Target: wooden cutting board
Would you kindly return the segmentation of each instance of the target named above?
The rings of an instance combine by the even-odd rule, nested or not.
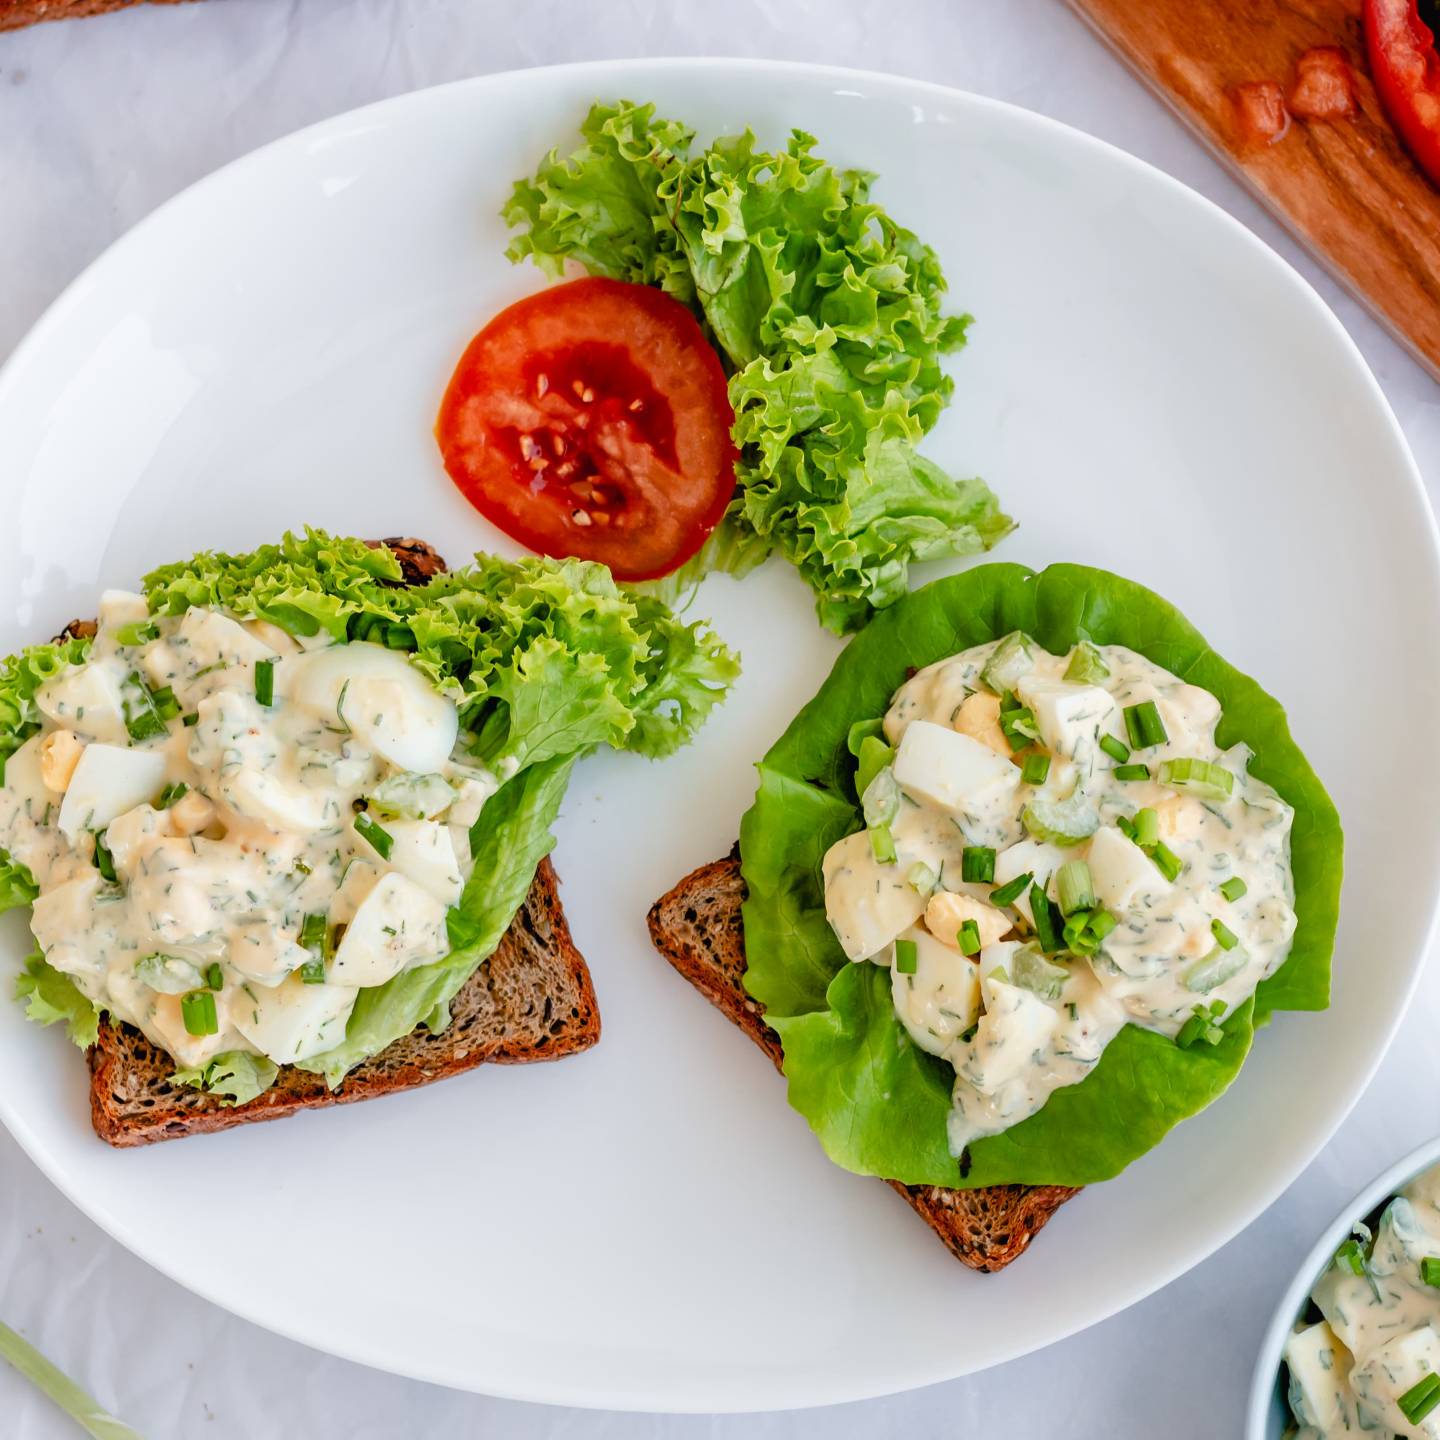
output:
[[[1274,213],[1440,380],[1440,194],[1416,167],[1386,118],[1369,76],[1358,0],[1067,0],[1071,5]],[[1356,114],[1331,121],[1293,119],[1284,134],[1268,143],[1243,125],[1238,88],[1270,80],[1289,95],[1300,57],[1318,45],[1344,50],[1353,76]]]

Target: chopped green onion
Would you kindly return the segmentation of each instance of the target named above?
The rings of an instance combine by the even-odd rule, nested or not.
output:
[[[1118,816],[1115,821],[1116,828],[1130,840],[1135,841],[1137,832],[1134,823],[1124,816]]]
[[[118,644],[125,647],[138,646],[158,638],[159,633],[157,625],[150,622],[135,622],[120,626],[116,632],[116,639]]]
[[[158,808],[163,810],[171,807],[188,792],[189,788],[186,782],[181,781],[168,784],[162,790],[158,800]]]
[[[152,692],[152,699],[162,720],[167,721],[177,717],[180,713],[180,707],[179,702],[172,689],[167,686]]]
[[[1118,766],[1113,772],[1114,778],[1122,782],[1145,781],[1150,779],[1150,771],[1147,765],[1137,763]]]
[[[1150,808],[1143,808],[1136,813],[1134,819],[1135,831],[1134,842],[1142,848],[1149,848],[1159,843],[1160,837],[1158,812]]]
[[[207,966],[204,975],[206,987],[212,991],[218,991],[224,988],[224,979],[222,967],[218,962],[213,962]]]
[[[898,974],[916,974],[918,960],[918,946],[916,940],[898,939],[894,942],[894,968]]]
[[[981,948],[981,941],[977,922],[972,919],[967,919],[961,925],[958,932],[957,942],[962,954],[969,956],[978,953]]]
[[[1333,1258],[1333,1262],[1337,1267],[1345,1269],[1357,1277],[1365,1275],[1365,1263],[1363,1253],[1359,1244],[1355,1239],[1351,1238],[1342,1243],[1338,1248]]]
[[[992,905],[1002,907],[1013,905],[1032,882],[1033,876],[1031,872],[1025,872],[991,892],[989,901]]]
[[[1099,814],[1079,793],[1064,801],[1034,800],[1024,808],[1021,818],[1027,832],[1035,839],[1065,847],[1078,845],[1091,836],[1099,827]]]
[[[939,886],[939,874],[923,862],[917,862],[912,865],[907,873],[907,883],[921,895],[927,897],[933,895]]]
[[[1123,763],[1129,759],[1130,749],[1117,737],[1107,734],[1100,739],[1099,746],[1102,751],[1118,762]]]
[[[0,1359],[5,1361],[76,1422],[78,1429],[96,1440],[142,1440],[136,1432],[101,1408],[95,1400],[11,1328],[0,1322]]]
[[[311,952],[312,958],[301,965],[300,972],[302,983],[309,984],[325,983],[326,975],[325,963],[330,949],[327,917],[321,913],[308,913],[303,920],[299,936],[299,944]]]
[[[1115,916],[1106,910],[1095,910],[1087,923],[1087,931],[1098,941],[1103,941],[1116,927],[1118,922]]]
[[[1186,757],[1163,761],[1158,768],[1156,777],[1159,782],[1177,790],[1204,798],[1219,800],[1228,799],[1232,794],[1234,779],[1232,772],[1220,765],[1206,760]]]
[[[1055,874],[1056,895],[1061,913],[1067,917],[1081,910],[1090,910],[1097,904],[1089,865],[1083,860],[1074,860],[1063,864]]]
[[[989,847],[967,846],[962,849],[962,880],[969,883],[993,883],[996,851]]]
[[[258,703],[267,707],[273,705],[274,691],[274,661],[268,659],[255,662],[255,693]]]
[[[1036,937],[1042,951],[1052,953],[1062,949],[1062,927],[1043,887],[1038,882],[1031,885],[1029,896]]]
[[[385,861],[389,859],[393,845],[393,836],[367,815],[361,814],[355,820],[355,829]],[[889,838],[889,827],[883,827],[887,842]],[[890,845],[890,860],[894,859],[893,845]],[[874,846],[874,832],[872,832],[872,849]]]
[[[1167,880],[1173,883],[1184,868],[1183,862],[1162,842],[1157,844],[1148,852],[1152,860]]]
[[[1218,919],[1212,919],[1211,926],[1211,932],[1220,947],[1227,951],[1235,948],[1238,943],[1238,937]]]
[[[187,1033],[193,1036],[218,1034],[218,1021],[214,995],[209,990],[197,990],[184,995],[181,1000],[182,1019]]]
[[[1189,991],[1201,994],[1208,993],[1234,976],[1247,964],[1248,958],[1242,950],[1217,946],[1187,969],[1182,976],[1182,982]]]
[[[1425,1256],[1420,1263],[1420,1272],[1423,1283],[1428,1286],[1440,1288],[1440,1257],[1434,1256]]]
[[[1109,912],[1099,909],[1077,911],[1065,921],[1063,935],[1066,948],[1079,955],[1090,956],[1098,952],[1102,942],[1116,926],[1117,920]]]
[[[327,920],[325,914],[311,913],[304,917],[299,935],[299,943],[301,947],[318,952],[323,950],[327,929]]]
[[[182,722],[185,727],[194,727],[198,722],[198,713],[192,712],[182,716]]]
[[[1033,668],[1029,637],[1017,630],[999,641],[980,673],[979,682],[998,695],[1013,690],[1019,680]]]
[[[873,856],[879,864],[892,864],[896,862],[897,856],[890,827],[886,823],[869,829],[870,842]],[[389,836],[385,835],[385,847],[382,852],[382,858],[387,858],[391,840]],[[361,828],[357,820],[357,829]]]
[[[324,960],[317,958],[313,958],[304,962],[299,969],[300,978],[303,984],[324,984],[326,977]]]
[[[117,883],[117,877],[112,854],[108,846],[105,832],[99,832],[95,838],[95,860],[96,866],[103,879],[111,883]]]
[[[205,978],[194,964],[182,957],[157,952],[143,956],[134,963],[134,974],[139,981],[157,992],[167,994],[179,994],[202,987]]]
[[[1069,973],[1064,967],[1049,961],[1036,951],[1033,946],[1024,946],[1015,953],[1010,964],[1013,983],[1034,993],[1047,1000],[1058,1000]]]
[[[861,743],[858,758],[855,783],[857,796],[863,797],[876,776],[891,765],[895,757],[895,749],[878,737],[866,736]]]
[[[1063,677],[1066,682],[1085,685],[1094,685],[1109,677],[1110,672],[1099,651],[1090,641],[1082,640],[1074,648]]]
[[[1410,1424],[1417,1424],[1440,1404],[1440,1376],[1428,1371],[1423,1378],[1398,1398],[1396,1403]]]
[[[1247,884],[1241,877],[1233,876],[1219,885],[1219,891],[1227,901],[1233,903],[1244,897],[1248,890]]]
[[[1142,749],[1165,744],[1169,737],[1154,700],[1148,700],[1124,708],[1123,716],[1128,738],[1132,749]]]
[[[1033,752],[1025,757],[1022,767],[1022,779],[1024,783],[1038,786],[1045,783],[1051,767],[1051,756],[1042,752]]]
[[[1208,1012],[1203,1006],[1196,1005],[1192,1015],[1180,1029],[1175,1042],[1178,1048],[1187,1049],[1199,1041],[1213,1046],[1218,1044],[1225,1038],[1223,1028],[1214,1022],[1216,1016],[1219,1012],[1212,1007]]]
[[[858,721],[850,726],[847,736],[847,748],[850,754],[858,759],[863,739],[870,737],[883,737],[883,719],[874,719]]]
[[[164,733],[166,728],[165,720],[156,705],[154,697],[139,675],[132,672],[125,683],[122,695],[122,705],[127,731],[133,740],[144,740]]]
[[[1019,750],[1040,739],[1038,727],[1032,710],[1022,705],[1013,695],[1008,692],[1002,703],[999,719],[1000,727],[1012,750]]]

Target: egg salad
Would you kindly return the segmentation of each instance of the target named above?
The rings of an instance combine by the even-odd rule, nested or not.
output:
[[[1222,708],[1216,697],[1127,648],[1083,643],[1057,656],[1018,633],[930,664],[900,686],[885,717],[851,732],[866,826],[831,846],[822,864],[826,916],[848,959],[889,967],[895,1014],[917,1046],[948,1061],[955,1073],[947,1140],[954,1156],[975,1140],[1003,1132],[1039,1111],[1057,1089],[1082,1082],[1127,1023],[1171,1037],[1182,1047],[1219,1042],[1223,1020],[1287,960],[1296,924],[1289,847],[1293,811],[1272,788],[1249,774],[1246,747],[1221,750],[1214,739]]]
[[[54,674],[34,695],[40,726],[6,761],[0,796],[0,849],[26,868],[38,888],[30,925],[46,961],[113,1017],[131,1023],[185,1067],[201,1066],[223,1052],[250,1052],[284,1065],[320,1054],[341,1038],[360,991],[448,954],[447,913],[458,902],[470,871],[469,829],[503,778],[457,754],[458,710],[403,653],[372,642],[334,644],[325,632],[300,641],[272,624],[200,606],[178,616],[150,615],[143,595],[110,590],[101,599],[98,632],[85,659]]]

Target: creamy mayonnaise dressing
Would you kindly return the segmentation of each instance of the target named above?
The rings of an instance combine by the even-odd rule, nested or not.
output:
[[[1362,1432],[1381,1440],[1392,1435],[1440,1438],[1440,1398],[1426,1402],[1427,1392],[1440,1393],[1440,1170],[1436,1166],[1409,1183],[1384,1209],[1367,1256],[1370,1231],[1362,1225],[1315,1286],[1311,1294],[1324,1319],[1298,1325],[1285,1346],[1290,1402],[1302,1440],[1329,1440]]]
[[[1004,1131],[1039,1110],[1054,1090],[1082,1081],[1126,1022],[1176,1037],[1186,1026],[1217,1024],[1287,959],[1295,926],[1288,843],[1293,813],[1269,786],[1247,775],[1248,750],[1220,750],[1213,739],[1221,708],[1214,696],[1122,646],[1090,650],[1087,684],[1064,679],[1072,659],[1014,639],[979,646],[920,670],[895,694],[883,726],[895,756],[865,794],[868,828],[835,843],[823,862],[827,916],[849,959],[891,966],[896,1015],[919,1046],[950,1061],[956,1072],[948,1140],[957,1156],[969,1141]],[[1112,925],[1085,955],[1037,948],[1029,885],[1006,905],[989,902],[1007,883],[1027,874],[1057,900],[1056,872],[1075,859],[1086,861],[1099,926]],[[1161,783],[1161,765],[1172,760],[1207,761],[1229,772],[1230,795],[1186,793],[1185,782]],[[1152,701],[1166,738],[1130,751],[1125,710]],[[994,851],[992,884],[962,880],[965,848]],[[1125,832],[1142,811],[1164,847],[1160,859]],[[1009,647],[1004,698],[981,675],[1001,644]],[[1027,783],[1022,767],[1031,756],[1049,771],[1039,783]],[[1019,713],[1039,739],[1004,733]],[[1146,766],[1149,778],[1118,778],[1120,766]],[[874,833],[882,821],[894,859]],[[899,940],[908,974],[895,962]]]
[[[446,918],[470,872],[469,830],[498,781],[489,771],[456,758],[458,711],[403,655],[369,642],[332,646],[323,635],[300,643],[272,625],[199,608],[178,617],[149,617],[143,596],[111,591],[102,596],[99,630],[86,661],[50,679],[35,696],[43,726],[7,760],[0,792],[0,848],[29,869],[39,888],[31,926],[46,960],[113,1016],[136,1026],[184,1066],[197,1066],[226,1051],[260,1053],[282,1064],[308,1059],[341,1041],[359,991],[449,953]]]

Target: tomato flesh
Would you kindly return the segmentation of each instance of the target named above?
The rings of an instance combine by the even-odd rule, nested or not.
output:
[[[1364,26],[1373,79],[1386,111],[1422,169],[1435,182],[1440,185],[1440,59],[1432,30],[1420,17],[1416,0],[1364,0]]]
[[[454,373],[437,417],[436,434],[447,471],[467,499],[491,522],[538,553],[603,561],[621,581],[647,579],[669,573],[695,554],[723,515],[734,490],[733,416],[721,361],[687,308],[657,289],[590,277],[553,287],[503,310],[471,342]]]

